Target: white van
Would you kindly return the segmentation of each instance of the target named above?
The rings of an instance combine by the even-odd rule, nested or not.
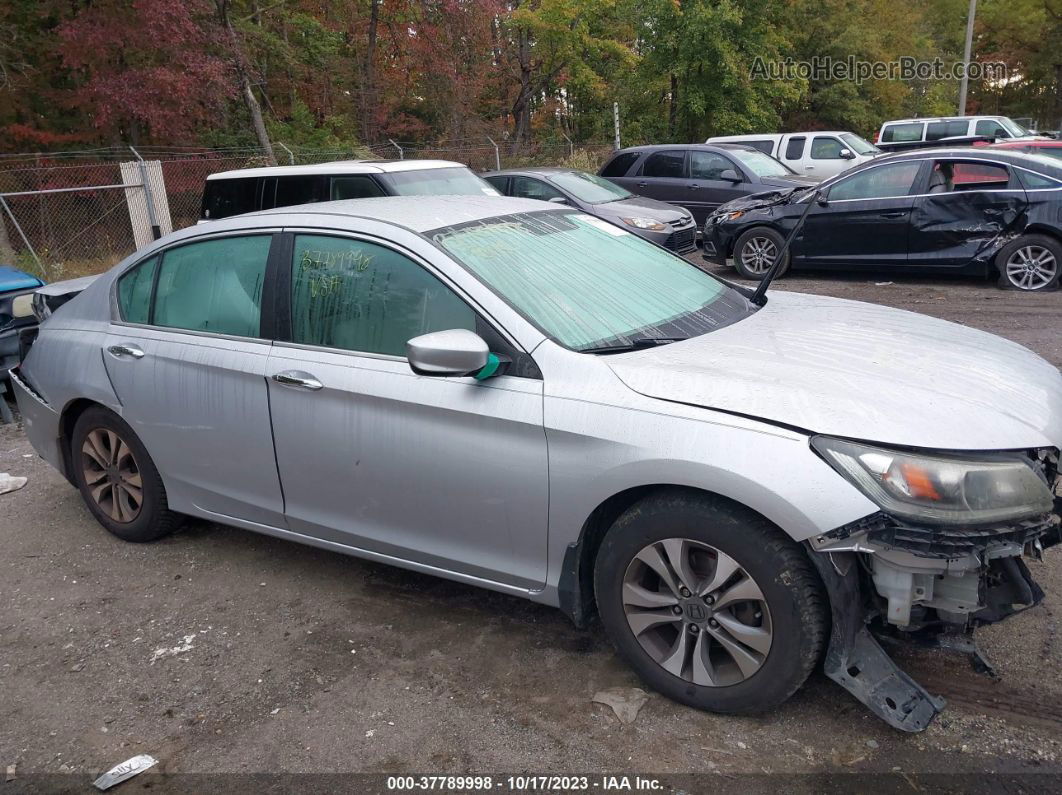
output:
[[[241,169],[212,174],[207,177],[202,201],[200,223],[255,211],[324,201],[399,195],[500,195],[492,186],[461,163],[441,160],[349,160],[310,165],[280,166]]]
[[[950,139],[981,137],[1010,140],[1019,139],[1037,140],[1045,138],[1035,135],[1006,116],[965,116],[904,119],[887,121],[882,124],[876,141],[887,148],[910,148],[912,144],[931,142],[946,142]]]
[[[706,144],[733,143],[750,146],[774,157],[798,173],[822,178],[826,178],[863,163],[880,154],[880,150],[858,135],[845,131],[816,131],[810,132],[777,133],[753,135],[719,136],[708,138]]]

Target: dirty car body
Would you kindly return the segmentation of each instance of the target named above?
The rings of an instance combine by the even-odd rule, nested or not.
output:
[[[425,197],[357,200],[239,216],[173,234],[126,259],[49,317],[13,379],[27,434],[37,451],[77,486],[100,524],[127,540],[149,541],[172,529],[174,515],[189,515],[465,582],[559,607],[582,626],[596,609],[621,654],[650,685],[686,704],[730,713],[769,709],[789,698],[825,653],[827,672],[890,724],[905,730],[924,729],[941,705],[894,666],[869,629],[964,637],[973,626],[1012,614],[1041,598],[1022,558],[1038,555],[1058,538],[1058,453],[1062,443],[1062,378],[1057,369],[1017,344],[953,324],[883,307],[807,295],[774,294],[764,306],[658,246],[575,209],[515,198]]]
[[[991,275],[1001,264],[998,257],[1005,247],[1023,235],[1042,235],[1062,247],[1062,163],[1048,158],[1003,150],[970,149],[940,149],[879,157],[821,184],[803,228],[791,244],[790,267],[829,270],[863,270]],[[761,194],[725,204],[706,221],[704,258],[719,264],[734,256],[737,243],[749,230],[766,228],[785,236],[796,224],[813,192],[799,189]],[[1059,265],[1056,256],[1053,268],[1055,284]]]

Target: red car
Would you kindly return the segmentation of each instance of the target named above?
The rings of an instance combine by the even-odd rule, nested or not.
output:
[[[999,148],[1019,151],[1027,153],[1043,155],[1062,160],[1062,140],[1027,140],[1023,141],[1008,141],[991,144],[988,148]]]

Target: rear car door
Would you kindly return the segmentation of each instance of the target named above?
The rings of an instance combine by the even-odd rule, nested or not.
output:
[[[819,204],[810,209],[803,230],[794,242],[794,256],[802,265],[834,268],[906,265],[908,250],[908,228],[915,199],[911,196],[924,168],[924,161],[914,160],[868,167],[835,182],[828,190],[825,205]]]
[[[754,186],[747,182],[742,169],[728,158],[716,152],[692,149],[689,154],[690,178],[687,183],[688,197],[681,204],[692,213],[698,226],[702,226],[708,215],[723,203],[749,194],[761,186]],[[741,178],[740,182],[722,179],[722,173],[729,170],[734,172]]]
[[[932,161],[927,191],[914,204],[910,229],[910,264],[944,268],[971,268],[978,270],[988,265],[1000,246],[1000,241],[1016,231],[1028,205],[1026,194],[1018,178],[1004,163],[941,157]]]
[[[117,314],[100,351],[125,419],[132,426],[151,455],[163,479],[172,505],[179,511],[189,504],[211,513],[276,526],[283,524],[283,507],[270,430],[266,372],[270,342],[267,329],[272,318],[263,316],[263,306],[268,304],[268,263],[273,233],[232,234],[180,244],[142,262],[124,274],[116,284]]]
[[[688,180],[687,150],[679,148],[656,151],[649,154],[641,164],[639,175],[632,184],[623,184],[627,189],[636,194],[684,207],[689,198],[688,191]]]
[[[485,379],[421,377],[411,372],[404,349],[409,338],[433,331],[462,328],[479,332],[494,350],[528,362],[527,354],[504,346],[510,344],[452,286],[411,253],[380,240],[308,232],[289,235],[290,284],[281,291],[291,327],[274,347],[269,363],[272,424],[289,528],[305,535],[386,556],[523,588],[541,587],[545,577],[548,486],[542,379],[534,369]]]
[[[803,135],[788,135],[783,137],[779,147],[778,158],[786,165],[798,173],[804,173],[804,161],[806,146],[807,136]]]

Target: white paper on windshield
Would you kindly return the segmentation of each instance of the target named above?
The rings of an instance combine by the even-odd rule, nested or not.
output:
[[[627,231],[600,219],[586,214],[577,214],[575,217],[593,226],[614,236],[621,236],[629,234]]]

